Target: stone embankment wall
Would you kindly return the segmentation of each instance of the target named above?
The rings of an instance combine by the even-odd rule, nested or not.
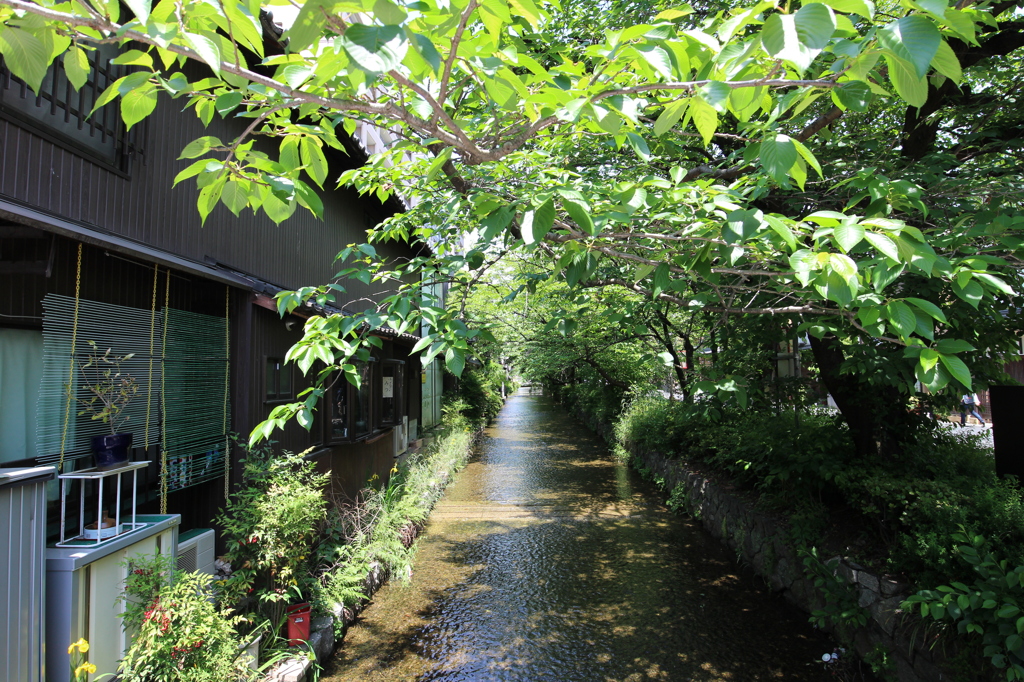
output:
[[[626,448],[638,462],[664,481],[665,490],[672,491],[682,484],[690,512],[710,534],[735,551],[739,559],[750,566],[789,602],[809,614],[825,605],[825,598],[804,571],[803,563],[795,549],[787,540],[784,523],[758,510],[747,500],[731,491],[730,487],[689,469],[682,462],[626,444]],[[899,605],[910,593],[910,586],[874,574],[846,558],[840,558],[836,575],[857,591],[859,605],[866,609],[869,619],[866,627],[832,633],[844,641],[851,642],[861,657],[872,656],[879,649],[886,651],[894,664],[892,672],[900,682],[932,682],[956,679],[941,669],[943,657],[939,647],[931,647],[932,641],[926,641],[922,627],[903,615]],[[613,431],[609,424],[598,423],[588,415],[577,413],[580,418],[609,442],[614,442]]]

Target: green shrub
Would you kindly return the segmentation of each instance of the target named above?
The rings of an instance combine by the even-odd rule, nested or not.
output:
[[[1024,680],[1024,565],[1013,568],[1007,560],[999,560],[991,550],[991,544],[980,535],[971,536],[960,531],[953,538],[961,544],[957,548],[958,555],[973,571],[975,578],[969,585],[959,581],[940,586],[933,590],[922,590],[905,601],[902,607],[909,610],[919,607],[922,618],[954,624],[957,632],[969,640],[979,641],[983,653],[997,669],[1005,670],[1005,680]]]
[[[329,476],[317,474],[313,463],[305,460],[301,454],[276,454],[266,447],[249,451],[244,462],[243,485],[231,498],[218,517],[227,547],[225,556],[232,566],[232,573],[222,586],[224,603],[231,606],[253,604],[256,615],[269,620],[275,632],[282,625],[287,602],[300,596],[300,581],[308,575],[309,558],[317,540],[318,530],[325,516],[327,503],[323,492]]]
[[[233,627],[240,619],[215,608],[208,575],[182,572],[175,575],[173,582],[160,588],[156,598],[145,612],[131,646],[119,666],[120,679],[126,682],[227,682],[252,679],[251,673],[240,659],[239,640]]]

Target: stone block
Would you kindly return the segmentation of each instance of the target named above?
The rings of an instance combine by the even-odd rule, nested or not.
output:
[[[896,656],[896,674],[899,682],[934,682],[934,680],[921,680],[911,664],[907,659],[901,656]]]
[[[903,598],[897,597],[891,597],[874,602],[869,608],[872,618],[885,633],[891,637],[895,631],[898,620],[898,615],[900,604]]]
[[[304,682],[312,664],[311,660],[305,657],[301,657],[288,660],[277,666],[267,675],[266,682]]]
[[[880,581],[880,589],[881,593],[884,597],[888,597],[896,595],[902,595],[907,594],[909,588],[906,584],[887,578],[882,578]]]
[[[334,628],[318,630],[312,633],[308,641],[309,645],[316,656],[317,662],[324,662],[333,652],[335,643],[333,629]]]
[[[857,577],[858,584],[864,588],[870,590],[876,594],[880,594],[880,586],[878,577],[870,572],[864,571],[859,571]]]
[[[879,594],[869,589],[860,588],[858,591],[858,605],[862,608],[868,608],[879,601]]]
[[[324,616],[320,616],[312,619],[310,627],[312,631],[316,631],[328,629],[333,629],[334,619],[331,615]]]
[[[930,681],[947,679],[943,674],[942,670],[932,661],[927,658],[922,656],[917,656],[914,662],[913,668],[919,680],[926,680]]]

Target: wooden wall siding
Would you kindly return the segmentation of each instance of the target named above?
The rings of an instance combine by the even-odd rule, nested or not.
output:
[[[51,276],[15,274],[0,274],[0,323],[42,328],[42,299],[48,292],[74,297],[78,242],[56,236],[56,252]],[[83,249],[81,287],[81,298],[120,305],[148,309],[152,307],[153,265],[114,255],[109,255],[101,248],[86,245]],[[175,308],[217,316],[225,315],[224,286],[199,277],[172,272],[170,291],[170,305]],[[161,268],[158,289],[158,307],[163,307],[166,285],[166,268]],[[10,240],[0,238],[0,258],[4,257],[4,244]]]
[[[247,210],[238,218],[219,205],[202,227],[195,204],[198,194],[193,181],[185,181],[172,189],[173,177],[192,161],[176,160],[181,150],[189,141],[206,134],[229,140],[242,129],[236,122],[217,119],[205,130],[192,111],[180,111],[181,103],[162,98],[148,125],[143,145],[145,157],[134,161],[130,179],[125,179],[8,121],[0,121],[0,194],[79,223],[97,227],[200,262],[209,257],[288,288],[328,281],[337,270],[332,259],[348,243],[365,241],[365,230],[386,215],[380,203],[347,189],[333,190],[333,183],[345,162],[338,154],[322,196],[325,206],[325,220],[321,222],[301,207],[290,220],[277,227],[262,214],[255,216]],[[367,296],[380,289],[355,282],[345,282],[353,298]],[[407,247],[393,244],[380,246],[381,253],[395,258],[412,254]]]
[[[354,499],[360,491],[373,479],[375,485],[386,484],[395,463],[392,430],[388,429],[370,441],[332,447],[327,454],[316,459],[318,472],[331,472],[331,486],[333,495],[342,499]]]
[[[246,441],[251,430],[268,416],[274,405],[265,402],[265,357],[284,358],[290,347],[302,337],[301,323],[290,331],[286,329],[284,321],[274,312],[253,306],[251,338],[251,349],[248,359],[240,358],[240,362],[246,362],[246,369],[251,379],[247,395],[236,395],[235,399],[247,406],[244,421],[236,420],[232,427]],[[282,431],[277,431],[273,436],[274,448],[298,453],[322,442],[319,424],[322,414],[319,410],[315,418],[317,422],[311,431],[307,431],[292,419]],[[288,365],[292,372],[293,386],[296,394],[311,384],[312,374],[305,378],[295,365]]]

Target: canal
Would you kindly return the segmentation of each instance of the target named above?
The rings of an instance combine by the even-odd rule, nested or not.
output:
[[[323,679],[331,682],[381,680],[525,680],[529,681],[722,680],[821,680],[826,673],[817,661],[833,646],[807,624],[807,618],[767,592],[762,581],[736,564],[734,557],[695,523],[674,515],[662,506],[658,493],[610,455],[607,445],[545,397],[522,392],[512,397],[488,430],[474,458],[448,490],[419,541],[411,585],[392,582],[378,592],[328,664]]]

